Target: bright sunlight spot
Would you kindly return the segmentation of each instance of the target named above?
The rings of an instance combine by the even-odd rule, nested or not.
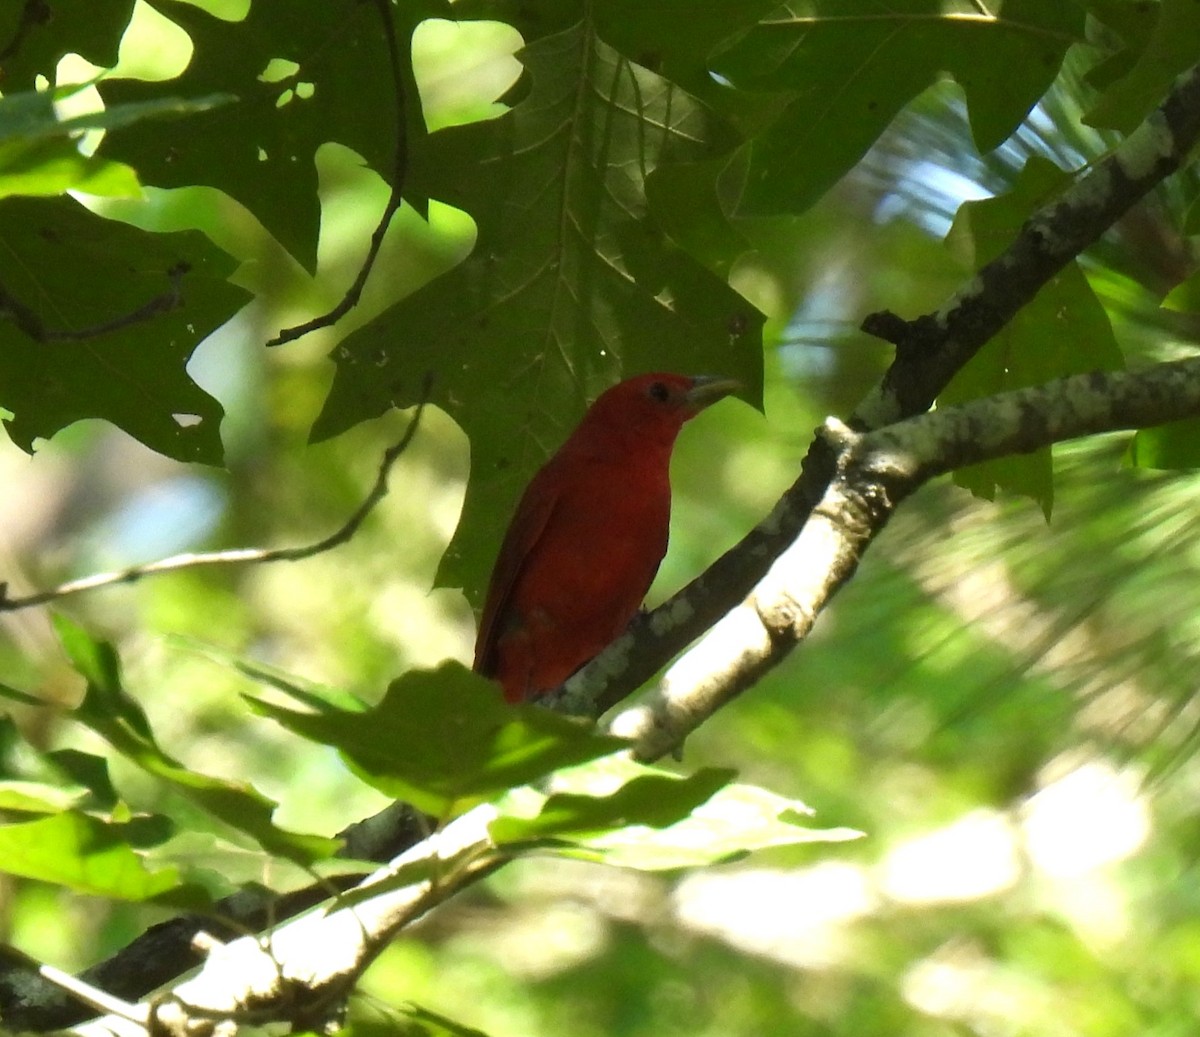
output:
[[[729,873],[696,872],[683,879],[674,893],[675,908],[682,925],[719,936],[738,948],[798,967],[812,968],[830,965],[843,958],[849,923],[873,911],[876,901],[867,870],[848,863],[830,862],[795,870],[747,869]]]
[[[1130,857],[1144,845],[1150,833],[1149,807],[1139,792],[1140,776],[1128,770],[1119,771],[1104,761],[1088,761],[1046,786],[1028,801],[1022,814],[1028,854],[1035,865],[1045,873],[1058,877],[1073,877]]]
[[[994,810],[975,810],[945,827],[900,844],[886,856],[882,864],[881,887],[890,898],[909,903],[949,902],[975,899],[1003,891],[1017,883],[1020,871],[1013,826],[1005,816]]]

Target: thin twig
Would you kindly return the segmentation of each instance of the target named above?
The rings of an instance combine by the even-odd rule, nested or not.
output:
[[[427,374],[416,410],[401,439],[384,453],[374,484],[364,500],[344,524],[328,536],[310,545],[282,548],[239,548],[210,552],[187,552],[113,572],[96,574],[64,583],[54,588],[18,598],[7,597],[7,583],[0,583],[0,612],[10,612],[32,607],[83,592],[125,583],[132,583],[151,575],[196,567],[244,562],[264,563],[305,559],[335,548],[350,540],[371,511],[387,493],[389,470],[409,446],[417,430],[432,387],[432,376]]]
[[[0,316],[7,317],[30,338],[42,343],[83,341],[138,324],[179,307],[182,303],[182,278],[191,270],[188,263],[181,261],[165,272],[171,283],[169,288],[134,310],[98,324],[78,329],[60,329],[48,328],[34,311],[12,295],[0,284]]]
[[[402,191],[406,176],[408,156],[406,114],[406,95],[403,72],[400,65],[399,48],[388,0],[372,0],[381,17],[390,61],[395,102],[395,149],[389,197],[383,213],[371,237],[366,257],[354,281],[337,304],[327,312],[298,325],[282,330],[267,343],[267,347],[281,345],[300,338],[318,329],[331,326],[357,305],[378,255],[392,218],[402,205]]]

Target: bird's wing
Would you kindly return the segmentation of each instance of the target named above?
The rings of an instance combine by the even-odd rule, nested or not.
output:
[[[550,479],[543,479],[544,468],[530,483],[520,502],[502,543],[490,581],[476,643],[474,670],[486,676],[492,675],[494,650],[504,627],[504,619],[512,593],[524,564],[546,528],[560,498]]]

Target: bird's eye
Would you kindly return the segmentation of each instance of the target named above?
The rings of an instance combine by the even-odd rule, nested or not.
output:
[[[660,381],[656,381],[649,386],[648,393],[650,397],[658,402],[663,403],[668,401],[670,393],[666,384]]]

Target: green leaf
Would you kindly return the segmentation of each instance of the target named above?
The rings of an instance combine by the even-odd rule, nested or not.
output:
[[[1200,272],[1196,272],[1178,284],[1167,294],[1162,303],[1163,308],[1176,311],[1192,313],[1200,313]],[[1185,233],[1200,233],[1200,201],[1197,201],[1189,214],[1188,222],[1196,222],[1196,228],[1185,228]]]
[[[442,819],[558,769],[615,752],[628,744],[621,740],[596,734],[591,726],[532,706],[510,707],[504,704],[495,685],[453,662],[432,671],[411,671],[392,682],[379,705],[366,712],[331,711],[319,714],[301,713],[251,698],[252,707],[303,737],[336,747],[358,776],[391,797],[407,801],[424,812]]]
[[[1196,198],[1189,207],[1185,216],[1182,229],[1184,234],[1191,236],[1200,235],[1200,198]]]
[[[135,0],[54,0],[52,5],[12,1],[0,5],[0,40],[12,50],[2,58],[5,92],[14,92],[33,88],[38,74],[54,83],[57,63],[66,54],[77,53],[99,67],[110,67],[116,63],[119,43],[133,11]]]
[[[379,863],[352,860],[342,857],[330,858],[303,865],[265,854],[261,849],[231,843],[212,832],[192,830],[178,832],[172,839],[155,849],[150,859],[156,865],[175,864],[194,880],[200,882],[216,896],[223,896],[237,889],[260,888],[268,876],[270,889],[276,895],[305,887],[322,878],[358,874],[367,875],[379,868]]]
[[[140,194],[141,189],[134,170],[122,164],[81,154],[73,141],[66,139],[57,140],[13,141],[0,143],[0,199],[12,196],[57,196],[72,190],[107,197],[133,197]]]
[[[742,90],[775,92],[788,101],[785,110],[752,143],[750,171],[738,212],[760,215],[802,211],[811,205],[855,164],[908,102],[948,71],[964,92],[974,139],[981,151],[991,150],[1007,139],[1053,82],[1068,46],[1083,39],[1084,9],[1075,3],[1047,3],[1043,0],[1012,0],[988,7],[965,0],[814,0],[782,6],[712,59],[712,69]]]
[[[0,98],[0,198],[12,195],[51,196],[73,190],[100,196],[139,196],[142,190],[134,170],[125,164],[78,151],[78,137],[87,130],[110,130],[146,119],[200,112],[235,99],[226,94],[191,100],[168,97],[137,104],[121,105],[60,120],[54,104],[85,88],[78,85],[10,94]]]
[[[489,1037],[484,1031],[469,1027],[410,1002],[397,1006],[378,1004],[370,1016],[352,1018],[344,1028],[338,1031],[338,1037]]]
[[[607,0],[600,4],[588,4],[584,13],[593,18],[598,35],[608,44],[688,91],[742,127],[759,126],[764,118],[772,116],[780,107],[777,99],[771,95],[732,90],[710,73],[710,57],[721,45],[744,34],[777,5],[779,0],[740,0],[736,3],[697,3],[693,0],[657,0],[653,4],[637,0]],[[525,31],[525,8],[515,12],[517,26],[528,41],[533,38]]]
[[[216,94],[200,98],[158,97],[145,102],[119,105],[60,119],[54,103],[73,96],[89,84],[80,84],[0,96],[0,141],[15,139],[30,141],[50,138],[73,137],[89,130],[111,130],[153,118],[176,117],[205,111],[237,100],[230,94]]]
[[[1158,20],[1160,9],[1160,3],[1139,3],[1128,0],[1087,0],[1088,13],[1108,30],[1119,38],[1123,46],[1115,53],[1097,63],[1085,76],[1085,81],[1097,91],[1107,90],[1113,83],[1127,75],[1145,51]]]
[[[1138,431],[1131,440],[1126,459],[1129,463],[1139,467],[1158,469],[1200,469],[1200,419],[1186,419]]]
[[[9,298],[2,301],[10,319],[0,322],[0,405],[15,414],[6,424],[11,439],[24,450],[81,418],[105,418],[159,453],[181,460],[219,463],[221,406],[189,378],[185,367],[197,344],[244,305],[249,293],[226,282],[237,264],[197,231],[156,235],[95,215],[69,197],[50,200],[10,198],[0,202],[0,284]]]
[[[153,900],[166,905],[195,909],[207,906],[208,898],[198,887],[182,884],[176,868],[151,870],[130,846],[130,834],[139,839],[145,833],[125,824],[110,824],[92,816],[75,812],[65,812],[38,820],[0,826],[0,871],[65,887],[83,894],[133,901]]]
[[[462,1024],[445,1016],[409,1002],[399,1009],[408,1024],[420,1028],[413,1031],[411,1037],[489,1037],[485,1032]],[[367,1033],[355,1037],[371,1037]]]
[[[734,771],[706,769],[685,778],[666,772],[646,768],[614,791],[601,795],[555,793],[546,798],[537,814],[530,818],[504,816],[493,822],[488,828],[497,845],[511,848],[530,844],[590,837],[632,826],[660,829],[680,822],[732,780]]]
[[[0,780],[0,811],[49,814],[58,813],[78,804],[82,794],[81,790],[69,790],[39,782],[16,780]]]
[[[1125,364],[1106,313],[1078,265],[1073,262],[1057,273],[1015,317],[966,364],[939,398],[939,405],[950,405],[1087,371],[1120,369]],[[1070,177],[1044,158],[1030,158],[1010,194],[962,205],[947,238],[947,245],[968,265],[976,269],[992,259],[1010,242],[1030,213],[1069,183]],[[991,500],[1000,489],[1034,498],[1048,517],[1053,505],[1052,461],[1049,448],[1025,455],[969,467],[954,474],[955,481],[977,495]]]
[[[46,758],[73,781],[85,788],[91,798],[80,806],[85,809],[109,812],[117,806],[119,799],[108,772],[108,761],[104,758],[73,749],[64,749],[47,753]]]
[[[436,373],[432,398],[468,433],[473,447],[472,470],[460,526],[439,570],[439,582],[466,587],[471,600],[478,600],[505,521],[522,486],[578,419],[588,401],[624,374],[655,369],[737,376],[754,402],[762,393],[761,315],[723,281],[678,248],[646,210],[646,178],[668,164],[700,162],[727,153],[736,140],[727,126],[687,93],[606,46],[584,24],[526,46],[518,55],[528,70],[529,92],[515,108],[497,119],[437,131],[413,156],[409,183],[470,214],[479,227],[476,248],[468,259],[349,336],[333,353],[338,368],[329,398],[312,432],[315,439],[330,437],[389,408],[416,403],[426,372]]]
[[[528,793],[508,804],[509,808],[489,829],[498,844],[520,849],[531,844],[555,853],[644,870],[669,870],[727,861],[761,849],[818,841],[842,841],[862,835],[847,829],[813,829],[805,824],[811,812],[805,805],[757,787],[730,783],[729,771],[703,771],[684,779],[637,764],[625,757],[613,757],[557,776],[572,791],[532,800]],[[662,806],[656,809],[655,797],[662,797]]]
[[[351,0],[291,0],[284,18],[272,4],[255,1],[244,21],[226,22],[179,0],[156,0],[155,7],[191,36],[195,52],[186,70],[172,85],[183,96],[233,94],[240,100],[235,105],[195,114],[165,134],[163,128],[142,123],[113,131],[101,145],[101,153],[132,165],[145,182],[164,188],[204,184],[220,189],[243,203],[310,272],[314,270],[320,218],[314,153],[325,142],[340,142],[360,154],[369,166],[389,180],[395,161],[397,115],[390,61],[379,16],[381,8],[392,13],[407,96],[404,120],[410,143],[424,134],[408,43],[412,29],[422,18],[448,14],[447,4],[433,0],[382,5]],[[108,79],[99,88],[106,105],[155,100],[162,89],[157,83]],[[282,78],[266,75],[272,61],[289,62],[296,70]]]
[[[1160,103],[1176,76],[1200,60],[1200,5],[1194,0],[1162,0],[1159,4],[1146,6],[1144,14],[1157,10],[1157,21],[1128,72],[1111,84],[1103,96],[1082,119],[1088,125],[1129,133]]]
[[[653,215],[666,233],[692,256],[706,264],[710,270],[726,276],[736,260],[750,250],[748,240],[730,224],[721,197],[723,180],[740,180],[735,172],[744,166],[745,152],[730,161],[724,158],[697,163],[660,166],[646,181],[646,195]]]
[[[176,636],[170,639],[215,662],[232,669],[253,680],[283,693],[316,712],[339,710],[362,712],[369,708],[367,703],[357,696],[343,689],[310,681],[261,662],[188,637]]]
[[[215,818],[256,840],[266,851],[303,864],[331,855],[339,847],[336,840],[286,831],[272,824],[271,818],[277,804],[247,784],[214,778],[187,769],[157,746],[141,706],[122,688],[117,657],[110,645],[93,640],[81,628],[58,615],[54,624],[74,666],[87,679],[87,691],[74,716],[141,769],[169,784],[175,790]]]

